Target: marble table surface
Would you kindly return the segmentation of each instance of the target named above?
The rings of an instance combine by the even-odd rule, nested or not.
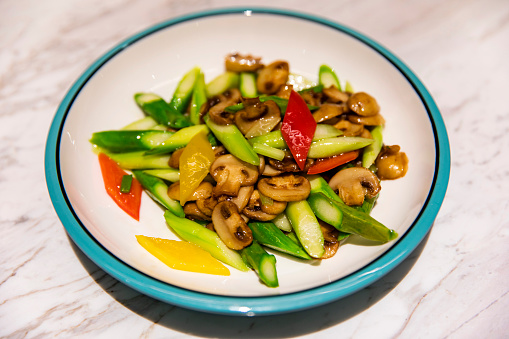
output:
[[[0,338],[172,338],[195,337],[230,338],[276,338],[287,337],[322,338],[509,338],[509,169],[509,106],[503,102],[509,91],[509,4],[506,0],[354,1],[290,1],[164,0],[144,1],[122,0],[103,1],[95,0],[2,0],[0,4],[0,251]],[[354,28],[379,42],[404,60],[426,85],[442,113],[450,139],[452,159],[450,183],[445,199],[431,231],[418,248],[398,267],[376,283],[346,298],[311,310],[282,315],[250,318],[204,314],[172,306],[147,297],[118,282],[95,265],[73,244],[53,209],[46,187],[44,172],[44,147],[50,124],[60,101],[81,72],[103,53],[127,37],[152,25],[190,12],[232,6],[269,6],[306,12],[333,20]]]

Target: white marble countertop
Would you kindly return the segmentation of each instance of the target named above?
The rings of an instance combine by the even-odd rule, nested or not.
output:
[[[506,0],[385,1],[297,1],[157,0],[153,1],[5,0],[0,2],[0,188],[0,338],[37,337],[154,338],[210,337],[225,338],[295,337],[316,338],[507,338],[509,331],[509,249],[507,242],[509,231],[509,105],[502,103],[509,88],[509,6]],[[44,178],[44,148],[49,126],[60,101],[75,80],[96,58],[127,37],[152,25],[186,13],[232,5],[276,6],[318,15],[349,26],[381,43],[407,63],[425,84],[442,112],[449,134],[452,157],[451,178],[445,200],[429,235],[410,257],[380,281],[349,297],[312,310],[277,316],[246,318],[204,314],[168,305],[140,294],[107,275],[74,246],[52,207]]]

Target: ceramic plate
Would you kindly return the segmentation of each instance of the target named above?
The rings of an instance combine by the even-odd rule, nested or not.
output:
[[[269,9],[226,9],[199,13],[171,20],[152,27],[124,41],[101,57],[87,69],[67,93],[57,112],[48,136],[46,152],[46,172],[48,188],[55,208],[69,235],[84,253],[100,267],[125,284],[147,295],[182,307],[214,313],[256,315],[289,312],[316,306],[344,297],[374,282],[401,262],[420,242],[429,230],[442,202],[448,181],[450,164],[448,139],[440,113],[428,92],[419,80],[398,58],[374,41],[349,28],[333,22],[303,14]],[[316,80],[319,66],[324,63],[333,67],[342,81],[348,80],[356,90],[368,92],[378,100],[386,121],[384,136],[386,144],[399,144],[409,159],[409,171],[403,179],[383,182],[381,195],[372,215],[401,235],[397,240],[381,246],[371,246],[358,241],[348,241],[334,258],[309,264],[278,254],[277,264],[280,287],[272,289],[261,284],[254,272],[241,272],[231,268],[231,276],[225,277],[171,270],[138,245],[135,238],[137,234],[173,239],[178,239],[166,226],[161,208],[147,196],[143,195],[140,221],[136,222],[117,207],[105,192],[97,159],[88,140],[93,132],[120,128],[144,116],[133,101],[133,94],[141,91],[154,92],[169,100],[177,83],[186,71],[197,65],[201,67],[208,81],[224,71],[223,56],[234,51],[261,56],[266,63],[282,58],[290,63],[291,71]]]

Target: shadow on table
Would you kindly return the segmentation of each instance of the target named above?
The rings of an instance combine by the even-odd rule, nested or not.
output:
[[[380,300],[386,295],[407,275],[418,259],[429,237],[429,232],[416,249],[399,265],[385,276],[371,285],[349,296],[328,304],[307,310],[285,314],[255,317],[229,316],[203,313],[169,305],[144,295],[117,281],[99,268],[70,241],[79,259],[87,270],[102,288],[120,303],[132,311],[153,322],[179,332],[201,337],[238,338],[271,338],[294,337],[320,331],[345,321],[369,308]]]

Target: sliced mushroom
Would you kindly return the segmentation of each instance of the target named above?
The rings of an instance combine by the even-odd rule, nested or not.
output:
[[[289,100],[290,94],[293,89],[293,85],[286,84],[282,86],[281,86],[276,94],[276,96]]]
[[[320,106],[322,101],[323,94],[320,92],[315,92],[312,90],[307,90],[300,93],[300,94],[304,101],[309,105],[316,106]]]
[[[198,205],[194,202],[189,202],[185,204],[183,209],[185,214],[187,218],[194,220],[195,219],[209,221],[213,220],[212,219],[201,211],[197,206]]]
[[[227,55],[225,59],[225,67],[227,71],[236,72],[240,73],[241,72],[254,72],[263,67],[260,57],[254,57],[251,55],[242,55],[238,53],[232,53]]]
[[[288,79],[289,73],[289,66],[288,62],[284,61],[275,61],[260,70],[257,79],[257,88],[260,93],[267,94],[274,94],[279,90],[281,86],[285,85]]]
[[[350,110],[359,115],[364,116],[372,116],[378,114],[380,110],[380,108],[375,98],[368,94],[364,92],[355,93],[348,99],[347,104]]]
[[[216,159],[220,156],[228,153],[225,147],[221,145],[222,146],[217,146],[213,147],[214,155]]]
[[[283,160],[277,160],[269,158],[268,162],[273,168],[281,172],[298,172],[302,171],[298,166],[294,158],[291,153],[292,152],[286,151]],[[308,158],[305,164],[304,171],[306,171],[314,164],[314,159]]]
[[[237,205],[239,211],[242,211],[247,205],[248,204],[254,189],[254,186],[243,186],[245,187],[240,187],[238,195],[235,197],[224,195],[218,197],[217,201],[221,202],[224,201],[230,201]]]
[[[373,137],[371,133],[368,129],[364,128],[362,132],[359,136],[363,138],[369,139],[373,139]]]
[[[348,117],[349,121],[356,124],[360,124],[364,125],[371,126],[385,125],[385,120],[381,114],[376,114],[376,115],[364,117],[365,116],[349,115]]]
[[[285,174],[268,178],[264,178],[258,181],[257,188],[262,194],[274,200],[286,202],[291,201],[298,201],[306,199],[309,195],[311,189],[309,181],[303,176],[290,174]]]
[[[196,202],[197,208],[204,214],[209,217],[211,216],[214,208],[217,205],[218,201],[213,195],[209,197],[202,199],[197,199]]]
[[[209,182],[204,182],[206,181],[200,183],[193,193],[186,201],[195,201],[199,199],[205,199],[209,198],[212,194],[213,190],[213,185]],[[180,182],[175,182],[169,186],[168,191],[168,196],[172,199],[180,201]]]
[[[230,154],[226,154],[219,157],[213,162],[210,169],[210,173],[217,183],[216,187],[214,189],[214,195],[219,196],[225,194],[231,196],[237,196],[239,191],[240,187],[254,185],[258,178],[258,168],[255,166],[242,161]]]
[[[213,102],[218,102],[212,106],[208,109],[208,113],[211,120],[220,125],[227,125],[233,123],[235,114],[230,112],[225,111],[226,107],[234,105],[240,102],[241,98],[240,90],[236,89],[231,89],[218,96]]]
[[[320,227],[324,237],[324,247],[325,251],[321,259],[327,259],[332,257],[336,254],[340,244],[338,240],[339,231],[332,226],[320,220],[319,221]]]
[[[260,155],[259,154],[260,163],[258,167],[258,170],[261,175],[264,172],[266,163],[265,158],[264,156]]]
[[[405,153],[400,151],[400,146],[396,145],[391,146],[384,146],[375,162],[377,169],[377,176],[382,180],[391,180],[399,178],[404,176],[408,169],[408,158]]]
[[[338,116],[348,111],[348,109],[346,105],[342,105],[329,103],[326,103],[322,105],[321,104],[320,108],[312,113],[314,120],[318,123],[325,121]]]
[[[243,214],[251,219],[262,221],[267,221],[272,220],[277,217],[277,215],[282,212],[271,214],[262,210],[262,204],[260,194],[258,190],[254,190],[250,197],[249,202],[247,205],[242,211]],[[285,205],[286,208],[286,202]]]
[[[350,96],[348,93],[342,92],[336,87],[333,85],[328,88],[323,88],[322,92],[325,96],[327,98],[326,100],[327,102],[336,103],[343,103],[347,102]]]
[[[178,169],[179,167],[179,161],[180,157],[183,152],[185,148],[186,147],[181,147],[183,148],[178,149],[171,154],[170,158],[168,163],[170,167]]]
[[[349,137],[354,136],[358,136],[363,132],[364,128],[363,124],[358,124],[350,122],[349,120],[343,119],[333,125],[333,126],[342,131],[344,136]]]
[[[352,206],[362,205],[364,201],[365,197],[372,198],[378,194],[381,188],[378,177],[374,173],[367,169],[362,167],[349,167],[338,172],[331,178],[329,185],[333,190],[338,191],[338,195],[347,205]]]
[[[279,170],[278,170],[273,167],[269,164],[265,163],[265,165],[263,171],[260,173],[264,176],[269,176],[271,177],[282,174],[284,172]]]
[[[216,205],[212,214],[212,219],[214,226],[216,232],[224,243],[230,248],[236,250],[240,250],[251,244],[253,238],[251,229],[249,228],[244,220],[239,213],[236,205],[229,201],[224,201]]]
[[[248,99],[243,99],[244,109],[237,112],[235,116],[235,124],[239,129],[247,138],[251,138],[257,136],[270,132],[281,120],[281,113],[278,105],[273,101],[260,102],[258,98],[250,98]]]

